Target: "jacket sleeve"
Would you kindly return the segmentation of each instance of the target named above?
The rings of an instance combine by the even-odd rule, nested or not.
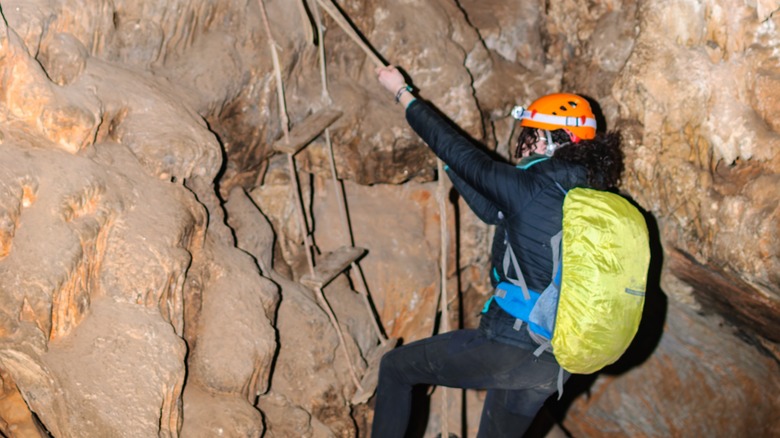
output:
[[[447,173],[451,180],[455,188],[462,197],[473,212],[485,223],[493,225],[498,223],[499,219],[498,215],[500,211],[493,202],[483,196],[471,187],[450,168],[447,168]]]
[[[493,203],[495,207],[506,214],[511,214],[521,208],[530,199],[528,189],[533,186],[531,177],[525,172],[520,171],[510,164],[495,160],[475,145],[447,120],[421,99],[417,99],[406,108],[406,118],[412,128],[450,169],[477,193]]]

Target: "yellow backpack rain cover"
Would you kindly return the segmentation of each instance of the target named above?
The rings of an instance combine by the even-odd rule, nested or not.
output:
[[[614,362],[625,352],[637,331],[641,318],[645,296],[647,272],[650,258],[648,233],[645,219],[638,210],[621,196],[608,192],[584,188],[573,188],[566,196],[563,207],[562,272],[560,291],[553,335],[551,342],[554,355],[562,368],[572,373],[588,374]]]

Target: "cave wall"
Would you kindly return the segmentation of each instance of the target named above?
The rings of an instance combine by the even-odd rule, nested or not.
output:
[[[0,432],[12,436],[216,436],[364,436],[371,418],[370,405],[347,405],[355,389],[347,361],[364,370],[375,339],[351,277],[341,276],[324,290],[346,334],[346,358],[325,311],[311,290],[297,284],[306,264],[288,164],[271,147],[283,134],[285,119],[294,128],[314,111],[331,106],[345,113],[330,129],[336,168],[346,195],[355,243],[370,250],[361,265],[379,318],[388,334],[411,341],[434,331],[440,281],[440,222],[446,220],[450,326],[474,327],[490,289],[487,277],[490,232],[453,193],[443,219],[437,205],[436,160],[404,122],[402,111],[375,82],[372,61],[313,1],[265,0],[270,27],[264,26],[258,1],[11,0],[1,2],[0,43],[0,312]],[[639,335],[624,359],[602,373],[568,384],[565,401],[549,407],[564,416],[562,426],[575,436],[771,436],[780,434],[779,412],[780,242],[778,231],[780,64],[777,1],[626,1],[559,2],[351,0],[338,4],[385,59],[404,68],[420,92],[486,148],[509,159],[516,133],[508,110],[545,93],[566,89],[598,100],[607,127],[623,132],[627,166],[621,189],[646,211],[654,242],[647,305]],[[326,144],[320,139],[297,156],[306,213],[319,252],[326,253],[350,240],[340,221]],[[456,430],[465,399],[466,436],[474,436],[483,392],[470,391],[450,403],[450,430]],[[268,31],[276,44],[287,107],[280,107]],[[432,436],[439,425],[441,391],[435,391],[428,428]],[[325,47],[327,83],[321,83],[318,45]],[[324,20],[324,39],[317,41],[316,17]]]

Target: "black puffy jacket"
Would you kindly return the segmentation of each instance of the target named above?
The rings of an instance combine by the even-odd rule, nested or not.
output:
[[[551,281],[553,264],[550,239],[562,229],[562,207],[564,195],[558,185],[565,190],[587,185],[587,173],[585,167],[552,158],[536,160],[531,166],[524,169],[492,158],[477,146],[426,103],[419,99],[407,106],[406,117],[409,124],[447,166],[447,171],[455,187],[477,216],[486,223],[497,225],[493,240],[491,255],[492,260],[491,281],[495,285],[506,280],[502,266],[505,250],[505,235],[518,259],[529,289],[541,292]],[[509,275],[515,279],[516,275],[510,267]]]

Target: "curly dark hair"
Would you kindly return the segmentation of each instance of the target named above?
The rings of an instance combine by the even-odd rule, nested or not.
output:
[[[524,126],[517,141],[517,147],[515,153],[516,158],[522,158],[526,152],[534,150],[536,144],[539,139],[538,134],[538,129]],[[571,140],[564,130],[561,129],[557,130],[551,131],[552,138],[554,142],[561,145],[570,142]]]
[[[584,166],[587,170],[588,176],[588,183],[590,187],[601,190],[607,190],[614,189],[620,182],[620,178],[624,168],[624,155],[621,148],[622,137],[619,131],[598,132],[592,140],[582,140],[577,144],[572,143],[567,133],[563,129],[551,131],[553,141],[561,145],[554,153],[554,158]],[[532,150],[537,139],[537,129],[525,127],[520,134],[516,151],[516,157],[521,157],[525,151]]]

